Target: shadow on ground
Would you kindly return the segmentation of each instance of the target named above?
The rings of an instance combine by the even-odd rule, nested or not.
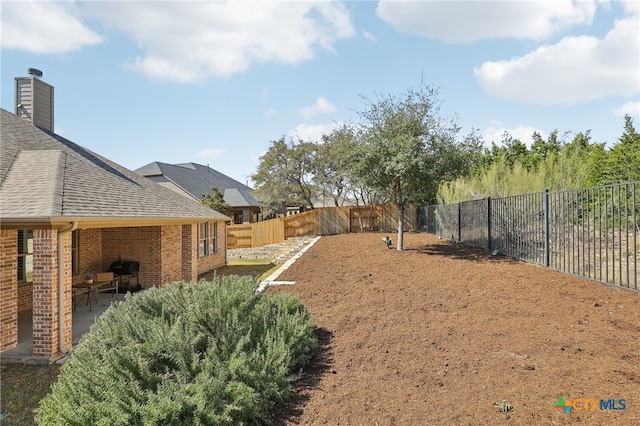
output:
[[[289,422],[298,423],[294,421],[302,415],[304,408],[310,397],[309,392],[318,388],[320,382],[323,376],[329,372],[334,363],[333,354],[331,347],[331,343],[333,336],[332,332],[324,328],[315,328],[315,334],[318,340],[318,345],[315,352],[308,365],[304,368],[300,377],[292,386],[291,398],[282,408],[273,420],[273,424],[283,424]]]
[[[485,263],[486,262],[507,262],[509,263],[518,262],[517,260],[501,254],[495,255],[485,249],[470,246],[463,243],[459,243],[443,242],[444,243],[422,245],[416,248],[407,249],[407,251],[416,251],[423,254],[443,256],[455,259],[466,260]]]

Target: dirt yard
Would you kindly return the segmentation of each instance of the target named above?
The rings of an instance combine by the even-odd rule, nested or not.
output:
[[[298,294],[313,316],[321,343],[313,364],[304,373],[293,402],[279,422],[286,424],[375,425],[535,425],[554,424],[625,425],[640,424],[640,295],[498,256],[423,234],[405,234],[405,251],[388,250],[381,240],[382,234],[354,234],[323,237],[279,278],[297,281],[293,286],[271,287],[268,292],[287,290]],[[590,410],[594,405],[598,408],[600,400],[615,400],[615,407],[626,410]],[[576,405],[568,414],[554,406],[560,396]],[[495,404],[503,400],[513,408],[504,414]]]

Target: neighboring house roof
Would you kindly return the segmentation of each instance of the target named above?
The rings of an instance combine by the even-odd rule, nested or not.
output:
[[[181,196],[97,154],[54,133],[42,130],[29,122],[1,108],[0,194],[0,219],[4,223],[58,223],[80,220],[86,227],[97,226],[131,226],[152,221],[159,223],[195,223],[203,220],[231,220],[228,217],[197,202]]]
[[[225,202],[232,207],[261,207],[262,205],[252,194],[251,188],[207,166],[194,163],[172,164],[153,162],[134,171],[146,177],[183,195],[188,194],[196,200],[201,200],[204,194],[211,193],[211,188],[215,187],[223,193]]]

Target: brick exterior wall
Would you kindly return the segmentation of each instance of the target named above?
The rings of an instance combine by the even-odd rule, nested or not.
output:
[[[167,225],[161,227],[161,260],[158,266],[161,270],[161,276],[160,285],[176,281],[182,281],[182,225]]]
[[[91,274],[95,277],[98,272],[106,272],[110,266],[110,262],[105,264],[102,257],[102,229],[82,229],[78,231],[78,273],[73,276],[73,283],[83,282],[86,275]]]
[[[17,299],[18,306],[17,308],[19,313],[26,310],[32,309],[33,305],[33,286],[30,282],[29,284],[21,284],[17,286],[18,290],[18,301]]]
[[[124,260],[134,260],[140,262],[139,282],[144,289],[154,286],[160,286],[169,282],[184,280],[189,282],[196,281],[198,274],[226,265],[226,223],[220,220],[217,224],[217,249],[215,254],[198,259],[197,225],[172,225],[145,227],[106,228],[102,230],[102,264],[105,272],[113,261],[120,257]]]
[[[216,223],[217,229],[216,253],[202,258],[198,258],[198,227],[194,225],[177,225],[92,229],[78,230],[78,273],[72,276],[72,240],[70,232],[64,234],[64,324],[65,328],[64,347],[72,348],[72,282],[81,282],[86,274],[107,271],[111,263],[120,257],[124,260],[135,260],[140,262],[139,283],[145,288],[181,280],[192,282],[197,280],[198,274],[226,265],[226,223],[222,221]],[[18,342],[18,311],[33,308],[33,356],[53,358],[58,354],[58,295],[57,230],[34,230],[33,239],[34,268],[32,285],[17,286],[17,230],[0,229],[0,263],[1,267],[0,286],[0,352],[15,347]]]
[[[52,349],[58,346],[58,326],[57,315],[58,311],[57,288],[57,265],[56,258],[57,254],[56,237],[53,230],[33,230],[34,255],[33,268],[33,291],[34,295],[33,310],[33,357],[52,357],[55,353]]]
[[[102,241],[103,271],[107,271],[111,263],[120,258],[125,261],[139,261],[140,267],[138,279],[140,284],[143,288],[151,287],[160,283],[160,277],[159,266],[161,259],[160,255],[161,249],[160,241],[161,229],[158,225],[153,227],[138,227],[108,228],[102,229]],[[135,285],[135,278],[133,282]]]
[[[64,327],[65,331],[64,340],[64,347],[68,349],[72,349],[72,319],[73,321],[72,313],[73,309],[72,296],[72,282],[73,278],[72,273],[72,243],[71,232],[64,235],[64,285]]]
[[[193,282],[197,281],[198,272],[197,268],[198,260],[197,231],[197,226],[193,225],[182,225],[182,280],[186,282]]]
[[[18,307],[17,300],[18,296],[17,275],[17,230],[12,230],[0,229],[0,352],[18,345]]]

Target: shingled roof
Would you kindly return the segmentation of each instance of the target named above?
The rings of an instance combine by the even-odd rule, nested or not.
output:
[[[211,188],[215,187],[223,193],[225,202],[232,207],[261,207],[262,205],[252,194],[251,188],[209,167],[195,163],[170,164],[158,162],[154,162],[135,170],[135,172],[147,177],[164,186],[184,195],[188,195],[198,200],[202,199],[203,195],[211,192]]]
[[[78,220],[86,226],[133,226],[144,223],[194,223],[204,220],[230,220],[230,218],[195,201],[179,195],[97,154],[54,133],[42,130],[25,120],[5,110],[1,109],[0,192],[0,220],[6,223],[14,222],[53,223]]]

